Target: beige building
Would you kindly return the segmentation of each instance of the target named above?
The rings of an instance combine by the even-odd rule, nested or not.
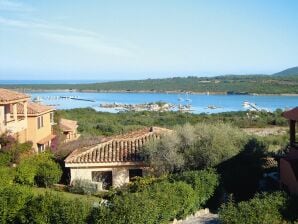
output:
[[[42,151],[51,144],[51,140],[55,137],[52,133],[53,117],[54,113],[54,108],[31,102],[29,102],[30,96],[28,95],[5,89],[0,88],[0,135],[6,133],[7,133],[15,137],[18,141],[22,143],[28,141],[32,141],[34,149],[38,152]]]
[[[171,131],[170,130],[156,127],[150,128],[111,138],[105,140],[101,143],[95,146],[78,149],[72,152],[65,160],[65,166],[70,168],[71,176],[71,183],[75,180],[87,180],[97,184],[99,190],[109,189],[111,186],[118,187],[129,182],[133,177],[145,175],[149,167],[144,161],[144,159],[141,155],[141,151],[143,147],[148,141],[160,138],[163,133]]]
[[[54,108],[49,106],[38,104],[39,103],[28,102],[27,115],[27,141],[31,141],[33,144],[34,149],[39,152],[43,152],[46,148],[51,146],[51,141],[56,137],[53,133],[52,127],[54,124]],[[24,114],[20,107],[19,113]]]
[[[79,138],[80,136],[80,134],[78,134],[77,129],[78,128],[77,121],[61,118],[59,121],[59,127],[61,132],[63,136],[64,142],[67,142],[75,140]]]
[[[28,95],[0,88],[0,135],[4,133],[8,133],[19,139],[20,142],[25,142],[27,138],[27,107],[28,101],[30,97]],[[25,115],[18,114],[18,107],[22,107]]]

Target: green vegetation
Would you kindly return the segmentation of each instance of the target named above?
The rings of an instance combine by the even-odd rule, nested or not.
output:
[[[127,92],[136,91],[163,92],[167,91],[186,92],[184,91],[193,92],[208,92],[238,94],[258,93],[259,94],[287,94],[298,93],[298,73],[294,74],[291,71],[290,75],[243,75],[231,75],[212,77],[196,77],[192,76],[188,77],[178,77],[162,79],[153,79],[141,80],[123,81],[87,84],[45,84],[1,85],[1,87],[6,88],[33,90],[47,90],[68,89],[80,91],[123,91]]]
[[[297,200],[282,193],[264,194],[258,194],[258,183],[264,172],[263,163],[266,156],[274,156],[287,141],[284,131],[281,135],[256,136],[247,134],[241,127],[271,127],[283,125],[287,125],[287,121],[281,118],[281,111],[277,110],[273,113],[255,113],[238,112],[215,114],[194,114],[171,112],[128,112],[116,114],[97,112],[92,109],[75,109],[71,110],[57,111],[56,119],[62,117],[78,120],[81,133],[83,137],[76,141],[65,144],[57,144],[57,149],[54,154],[48,152],[36,155],[31,152],[32,145],[28,143],[21,144],[9,136],[0,137],[1,148],[0,153],[0,213],[1,223],[59,223],[63,224],[78,223],[128,223],[168,223],[175,218],[183,218],[201,208],[212,206],[216,209],[222,204],[223,193],[231,196],[231,201],[221,206],[220,211],[220,219],[222,223],[261,223],[285,223],[297,220]],[[144,154],[151,166],[152,176],[136,179],[127,185],[107,192],[95,193],[95,185],[89,182],[83,181],[72,187],[57,185],[62,174],[60,166],[57,162],[61,162],[66,155],[75,148],[99,143],[104,135],[114,135],[149,126],[161,126],[170,128],[175,131],[167,134],[162,138],[151,142],[145,147]],[[68,174],[64,171],[62,179]]]
[[[139,128],[154,126],[158,126],[171,128],[177,125],[182,125],[188,123],[193,125],[201,122],[208,123],[228,123],[239,128],[256,127],[262,127],[278,125],[279,126],[287,126],[288,124],[286,119],[281,117],[282,110],[277,110],[273,113],[251,112],[253,113],[241,112],[231,112],[215,114],[197,114],[173,112],[151,112],[147,111],[139,112],[126,112],[114,114],[113,113],[97,112],[94,109],[88,108],[77,109],[57,111],[56,114],[57,119],[60,117],[77,120],[79,127],[79,132],[84,135],[94,136],[103,135],[107,136],[124,133]]]
[[[270,194],[266,193],[257,195],[251,200],[238,203],[230,202],[222,206],[219,215],[221,223],[226,224],[257,224],[261,223],[268,224],[292,223],[296,223],[297,218],[297,198],[293,196],[291,197],[282,192],[275,192]]]
[[[60,166],[52,159],[50,154],[44,153],[42,154],[35,155],[25,159],[20,162],[16,169],[16,182],[21,184],[30,185],[30,186],[35,185],[46,187],[53,185],[54,183],[58,183],[61,177],[62,173]]]
[[[121,189],[109,198],[108,203],[98,204],[90,204],[90,201],[82,198],[69,198],[64,195],[47,191],[44,193],[35,193],[36,188],[30,188],[16,185],[11,187],[6,187],[0,188],[0,215],[1,223],[31,223],[46,223],[44,224],[59,223],[63,224],[84,223],[126,223],[130,224],[141,223],[167,223],[175,218],[181,218],[195,211],[202,206],[212,195],[218,184],[218,175],[212,170],[206,171],[183,173],[181,177],[173,176],[170,178],[165,178],[161,181],[155,181],[145,186],[139,186],[137,191]]]
[[[247,137],[240,129],[233,127],[228,124],[218,123],[211,124],[199,123],[194,126],[188,124],[176,128],[174,132],[167,134],[159,140],[150,142],[145,149],[144,153],[155,173],[160,175],[161,174],[176,172],[180,170],[195,170],[213,167],[226,160],[236,155],[241,149],[245,143]]]
[[[155,179],[149,179],[145,185],[143,180],[137,183],[133,183],[129,190],[120,191],[110,198],[108,206],[96,208],[93,213],[92,218],[92,223],[116,223],[120,224],[151,223],[167,223],[175,218],[182,218],[192,213],[203,206],[206,202],[214,193],[219,181],[218,176],[213,170],[207,170],[203,171],[197,171],[184,173],[171,176],[169,178]],[[137,188],[137,191],[132,190]]]

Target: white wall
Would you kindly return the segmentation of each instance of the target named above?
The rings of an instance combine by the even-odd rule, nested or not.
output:
[[[140,167],[121,167],[101,168],[103,167],[97,168],[82,168],[84,167],[76,168],[72,167],[70,171],[71,171],[71,182],[76,179],[83,179],[88,180],[92,182],[92,174],[93,171],[112,171],[113,187],[118,187],[123,185],[124,184],[129,182],[129,169],[140,169]],[[93,182],[94,183],[99,183],[97,182]],[[143,174],[145,173],[144,171]]]

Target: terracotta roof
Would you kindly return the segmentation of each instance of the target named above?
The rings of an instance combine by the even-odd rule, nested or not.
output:
[[[104,142],[92,147],[78,149],[72,152],[65,160],[66,163],[100,163],[123,162],[141,162],[145,159],[141,157],[140,153],[143,147],[148,141],[160,138],[162,134],[172,131],[171,130],[157,127],[154,127],[149,129],[149,128],[130,133],[125,135],[121,135],[108,139]]]
[[[78,125],[77,126],[77,121],[73,120],[65,119],[61,118],[59,122],[59,126],[61,130],[66,132],[67,131],[73,131],[77,129]]]
[[[6,89],[0,88],[0,103],[6,103],[6,102],[18,100],[23,99],[30,98],[30,96],[25,94],[10,90]]]
[[[27,110],[27,114],[28,116],[33,115],[38,115],[43,113],[46,112],[56,110],[53,107],[36,103],[32,102],[28,102]],[[17,109],[18,107],[18,114],[24,114],[24,105],[19,103]]]
[[[298,107],[296,107],[292,109],[287,111],[283,112],[282,116],[290,120],[293,120],[298,121]]]
[[[57,136],[52,134],[42,139],[37,142],[39,144],[44,144],[48,143],[48,142],[56,137]]]

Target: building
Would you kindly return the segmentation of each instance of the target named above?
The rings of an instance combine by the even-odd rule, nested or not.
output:
[[[298,118],[298,107],[297,107],[293,109],[285,112],[283,114],[284,117],[289,120],[290,136],[290,142],[288,148],[288,152],[284,157],[280,159],[280,181],[283,188],[294,194],[298,194],[298,143],[296,140],[296,129]]]
[[[77,121],[67,119],[63,119],[63,118],[59,120],[59,127],[61,132],[63,136],[64,142],[67,142],[75,140],[79,138],[80,136],[80,134],[78,134],[77,129],[78,128]]]
[[[87,180],[97,184],[99,190],[109,189],[111,186],[118,187],[129,182],[133,177],[145,175],[149,168],[141,154],[143,147],[148,141],[161,138],[160,137],[165,133],[171,130],[155,127],[141,130],[124,135],[109,138],[94,146],[78,149],[72,152],[65,160],[65,166],[70,168],[71,178],[71,183],[75,180]]]
[[[55,136],[53,133],[52,127],[54,124],[54,108],[49,106],[38,104],[39,103],[28,102],[27,115],[27,121],[28,119],[27,128],[27,141],[31,141],[33,143],[33,147],[37,152],[41,152],[45,150],[46,148],[51,146],[51,143]],[[21,110],[21,106],[19,112],[21,114],[25,113]]]
[[[55,137],[52,133],[52,129],[54,112],[54,108],[47,106],[35,103],[29,101],[30,97],[29,95],[24,94],[9,90],[0,88],[0,134],[8,133],[13,136],[21,143],[28,141],[32,141],[34,150],[38,152],[42,151],[51,144],[51,140]]]
[[[19,139],[20,142],[25,142],[27,139],[27,107],[28,101],[30,97],[28,95],[0,88],[0,135],[4,133],[8,133]],[[22,107],[24,112],[23,115],[18,114],[18,107]]]

